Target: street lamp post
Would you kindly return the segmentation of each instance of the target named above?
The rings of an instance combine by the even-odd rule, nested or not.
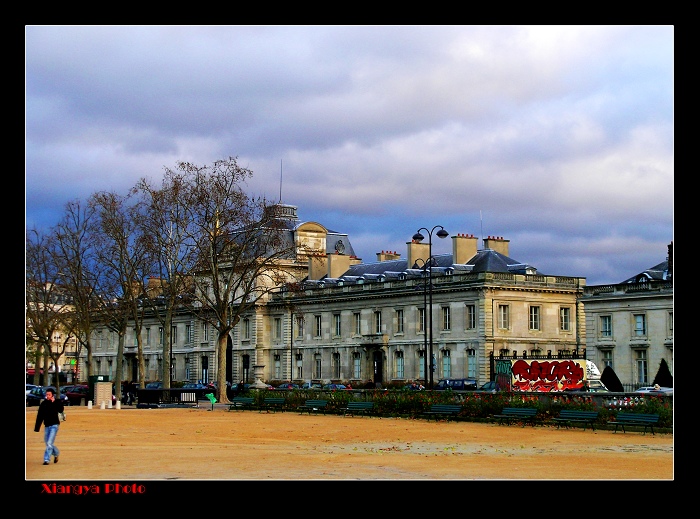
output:
[[[423,295],[423,313],[421,325],[424,338],[424,381],[426,388],[428,385],[428,343],[427,320],[427,295],[428,289],[425,269],[427,264],[425,260],[419,259],[423,264],[423,281],[422,285]]]
[[[441,240],[450,235],[441,225],[436,225],[430,230],[424,227],[418,229],[412,238],[415,242],[420,243],[425,238],[420,231],[425,230],[428,234],[428,261],[424,263],[424,270],[427,269],[428,273],[428,289],[429,297],[428,301],[429,317],[429,338],[428,342],[429,348],[429,352],[425,352],[430,355],[429,366],[429,389],[433,390],[433,373],[435,369],[433,355],[433,319],[432,296],[432,267],[433,263],[432,250],[432,235],[435,230],[439,229],[436,234]]]

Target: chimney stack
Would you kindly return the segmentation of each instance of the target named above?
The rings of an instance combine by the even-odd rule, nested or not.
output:
[[[488,236],[484,241],[484,248],[493,250],[497,252],[506,256],[509,256],[509,241],[511,240],[506,240],[502,237],[492,236]]]
[[[463,234],[457,234],[456,236],[452,236],[453,244],[453,264],[466,264],[471,258],[475,256],[477,252],[478,238],[473,235]]]
[[[418,259],[423,260],[418,263],[418,268],[422,268],[428,260],[429,252],[429,243],[420,243],[413,240],[411,242],[407,242],[407,264],[408,268],[412,268]]]
[[[381,262],[384,261],[392,260],[396,260],[400,259],[400,254],[399,254],[395,251],[380,251],[382,252],[376,254],[377,258],[377,261]]]

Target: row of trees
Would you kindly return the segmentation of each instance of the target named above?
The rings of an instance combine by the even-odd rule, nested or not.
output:
[[[171,324],[175,309],[184,307],[199,319],[209,323],[217,332],[217,399],[226,403],[226,351],[228,335],[244,314],[283,283],[293,281],[288,258],[294,258],[294,244],[284,239],[283,231],[290,226],[264,197],[249,196],[243,188],[253,172],[239,166],[234,156],[206,167],[180,161],[174,170],[166,168],[160,186],[142,177],[128,193],[96,192],[86,201],[77,200],[67,203],[61,221],[49,230],[29,229],[26,238],[26,311],[27,357],[43,363],[47,373],[50,358],[56,367],[72,336],[77,340],[78,350],[87,352],[87,377],[91,376],[93,368],[92,332],[97,325],[106,326],[119,337],[115,384],[120,399],[124,342],[128,326],[135,328],[140,388],[144,383],[145,366],[141,333],[145,314],[156,315],[163,330],[163,358],[169,360]],[[164,361],[162,377],[165,388],[170,385],[170,364]],[[52,340],[58,331],[63,331],[61,343]]]

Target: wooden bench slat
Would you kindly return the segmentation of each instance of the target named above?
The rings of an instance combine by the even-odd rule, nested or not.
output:
[[[255,401],[253,397],[235,397],[231,400],[231,404],[229,406],[229,411],[233,410],[231,409],[241,410],[245,408],[250,408],[254,407]]]
[[[260,408],[260,412],[267,411],[268,413],[271,408],[275,413],[279,409],[283,409],[286,403],[285,398],[279,397],[267,397],[263,399],[263,403]]]
[[[348,414],[353,415],[357,413],[363,414],[372,413],[374,405],[374,402],[368,401],[360,401],[358,402],[348,402],[346,407],[343,409],[344,413],[344,416],[347,416]]]
[[[428,417],[428,421],[432,417],[438,418],[440,416],[444,416],[448,421],[450,417],[455,417],[461,412],[462,406],[458,405],[442,404],[434,404],[430,406],[429,411],[422,413]]]
[[[305,401],[304,405],[299,406],[300,414],[306,411],[310,414],[313,412],[322,412],[325,416],[325,411],[327,404],[327,400],[318,400],[310,399]]]
[[[614,432],[617,433],[618,426],[622,426],[623,433],[626,433],[625,425],[644,427],[644,434],[646,434],[647,428],[650,428],[653,435],[655,435],[654,429],[654,425],[658,423],[659,418],[658,414],[639,413],[627,412],[618,412],[614,421],[607,422],[610,424],[614,424],[615,428]]]
[[[559,416],[553,419],[557,424],[558,429],[562,423],[568,428],[569,425],[573,423],[583,423],[585,431],[587,423],[591,425],[592,430],[595,430],[594,425],[598,418],[600,412],[596,411],[568,410],[562,410],[559,415]]]
[[[523,428],[528,421],[534,426],[537,412],[537,409],[533,408],[503,408],[500,415],[499,413],[492,416],[501,424],[505,421],[509,426],[512,421],[516,420],[523,421]]]

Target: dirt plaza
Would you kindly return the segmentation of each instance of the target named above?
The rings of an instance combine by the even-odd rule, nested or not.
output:
[[[269,413],[252,410],[228,411],[227,406],[202,403],[199,408],[175,408],[159,409],[67,407],[67,421],[61,424],[56,444],[61,451],[59,463],[43,466],[43,432],[33,432],[37,408],[26,408],[25,481],[105,481],[330,480],[674,480],[674,438],[670,433],[613,432],[609,430],[558,429],[554,426],[526,426],[400,418],[300,414],[293,411]]]

